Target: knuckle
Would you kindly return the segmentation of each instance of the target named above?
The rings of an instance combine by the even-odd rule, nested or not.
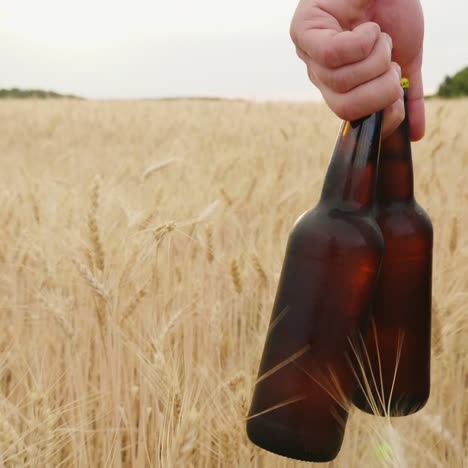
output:
[[[314,84],[316,84],[316,78],[315,74],[310,66],[308,66],[307,69],[307,73],[310,81]]]
[[[385,134],[391,134],[395,130],[396,130],[403,120],[405,115],[404,107],[403,102],[399,101],[391,105],[387,114],[385,117]]]
[[[343,99],[335,103],[332,109],[337,116],[344,120],[348,121],[352,121],[357,119],[361,117],[358,112],[358,109],[354,106],[347,100]]]
[[[391,63],[390,56],[389,58],[386,54],[382,54],[372,60],[373,65],[376,75],[380,76],[383,75],[387,74],[392,71],[391,70]],[[393,75],[393,73],[390,74]]]
[[[398,82],[399,82],[402,74],[401,68],[399,64],[395,62],[391,62],[391,66],[393,69],[397,77]]]
[[[375,22],[371,21],[370,21],[367,23],[369,28],[377,35],[381,33],[381,28],[379,24]]]
[[[367,58],[371,50],[370,43],[367,37],[361,36],[357,36],[355,42],[355,47],[362,59]]]
[[[379,56],[385,63],[387,66],[387,68],[390,68],[392,60],[392,52],[391,48],[387,45],[388,43],[388,39],[384,39],[380,41],[378,50]]]
[[[322,60],[325,67],[329,68],[333,68],[338,61],[339,57],[338,51],[337,50],[335,46],[330,42],[324,46],[322,54]]]
[[[330,87],[336,92],[341,93],[345,93],[350,90],[350,80],[348,74],[340,70],[338,70],[331,74],[330,81]]]
[[[362,58],[365,58],[369,56],[373,49],[375,44],[377,43],[382,35],[381,29],[378,23],[370,22],[366,24],[366,28],[362,30],[360,34],[355,35],[355,43],[354,45],[359,53],[360,53]]]
[[[393,79],[393,75],[389,85],[389,97],[391,100],[391,102],[394,102],[398,100],[401,96],[401,87],[400,83],[398,79]]]
[[[298,30],[297,21],[295,17],[294,17],[291,22],[289,30],[289,34],[292,41],[297,47],[298,45]]]
[[[309,55],[314,48],[314,45],[311,40],[308,36],[306,30],[300,30],[296,28],[291,33],[291,38],[297,50],[298,50],[302,53],[304,57],[300,57],[303,58]]]
[[[391,53],[385,53],[381,55],[382,64],[385,66],[385,70],[389,70],[391,66]]]
[[[397,104],[395,112],[396,116],[396,119],[398,123],[398,125],[404,120],[405,116],[405,111],[403,102],[399,101],[398,106]]]
[[[305,57],[306,59],[304,52],[300,48],[296,46],[295,51],[296,51],[296,55],[302,60],[305,61]]]
[[[393,46],[393,41],[390,35],[389,34],[384,32],[385,33],[381,33],[382,38],[384,43],[386,43],[390,46],[387,49],[390,54],[391,54],[391,50]]]

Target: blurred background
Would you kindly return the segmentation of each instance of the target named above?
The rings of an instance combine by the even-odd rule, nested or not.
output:
[[[289,26],[298,0],[92,0],[0,0],[0,99],[0,120],[0,412],[0,467],[231,468],[301,468],[305,466],[258,449],[247,439],[245,424],[291,226],[319,197],[339,123],[312,85],[289,37]],[[430,214],[435,231],[434,260],[431,398],[424,410],[409,418],[375,418],[354,410],[346,428],[346,436],[338,459],[323,468],[467,468],[468,419],[466,309],[468,294],[468,183],[468,99],[431,99],[427,101],[427,136],[413,147],[416,199]],[[467,0],[422,0],[426,19],[424,71],[426,95],[453,96],[468,95]],[[88,99],[35,99],[58,96],[49,91]],[[186,97],[216,97],[225,99],[169,99]]]
[[[39,88],[96,99],[159,98],[166,97],[209,96],[263,100],[320,100],[319,92],[309,83],[304,65],[297,57],[289,35],[289,25],[298,1],[240,0],[233,2],[215,0],[177,1],[149,0],[83,0],[76,2],[57,0],[3,0],[0,5],[0,88]],[[468,5],[465,0],[453,0],[442,2],[422,0],[426,24],[426,34],[423,72],[426,94],[433,94],[446,76],[455,74],[468,63],[466,19],[468,15]]]

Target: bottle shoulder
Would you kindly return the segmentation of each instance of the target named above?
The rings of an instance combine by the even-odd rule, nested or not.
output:
[[[406,238],[415,236],[426,239],[432,243],[433,235],[433,226],[430,218],[424,209],[414,200],[407,202],[401,202],[382,205],[378,205],[376,209],[376,218],[387,242],[387,236],[402,237]]]
[[[289,249],[300,250],[315,256],[331,256],[335,257],[353,255],[357,253],[366,251],[375,253],[383,251],[383,237],[377,224],[370,213],[359,212],[319,205],[300,216],[294,225],[289,238]]]

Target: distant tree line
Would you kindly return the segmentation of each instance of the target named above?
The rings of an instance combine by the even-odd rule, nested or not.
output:
[[[464,68],[453,76],[454,77],[446,76],[444,81],[440,86],[437,93],[437,96],[442,97],[457,97],[468,96],[468,67]]]
[[[429,97],[441,97],[446,98],[468,96],[468,66],[463,69],[451,77],[446,75],[444,82],[439,87],[435,96],[426,96]],[[10,89],[0,89],[0,98],[41,98],[39,99],[56,98],[83,99],[81,97],[73,95],[65,95],[57,93],[53,91],[48,91],[36,89],[26,89],[12,88]]]
[[[13,88],[9,89],[0,89],[0,98],[38,98],[40,99],[55,98],[83,99],[79,97],[74,95],[65,95],[52,91],[48,91],[36,89],[26,89]]]

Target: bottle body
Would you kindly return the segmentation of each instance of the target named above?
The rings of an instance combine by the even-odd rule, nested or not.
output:
[[[381,136],[382,111],[355,122],[343,122],[326,176],[320,201],[316,208],[307,212],[297,220],[289,237],[281,275],[247,422],[247,433],[252,443],[277,454],[306,461],[324,462],[334,459],[341,447],[347,419],[349,405],[355,385],[355,380],[350,362],[350,342],[364,326],[369,314],[373,293],[381,262],[383,247],[382,235],[371,213]]]
[[[365,351],[361,353],[362,370],[359,387],[353,399],[356,406],[367,412],[380,415],[401,416],[412,414],[422,408],[428,399],[430,390],[430,365],[433,227],[430,219],[414,198],[412,156],[408,112],[408,80],[402,79],[402,85],[405,89],[405,99],[406,117],[398,129],[382,142],[376,191],[375,216],[384,237],[385,250],[372,313],[371,325],[367,335]]]
[[[360,387],[352,400],[356,406],[367,412],[380,415],[401,416],[412,414],[422,408],[428,400],[430,391],[431,322],[432,270],[432,257],[433,233],[431,221],[422,208],[413,199],[403,202],[376,204],[376,218],[385,240],[385,251],[373,306],[371,320],[366,341],[366,353],[362,353],[362,363],[365,370],[360,379],[365,388]]]
[[[366,209],[361,212],[320,203],[317,208],[306,213],[297,221],[290,235],[282,271],[247,424],[247,433],[254,443],[277,454],[306,461],[324,462],[334,459],[341,448],[350,399],[355,388],[355,380],[350,364],[350,340],[364,327],[369,314],[374,286],[375,287],[383,250],[383,239],[377,225]]]

